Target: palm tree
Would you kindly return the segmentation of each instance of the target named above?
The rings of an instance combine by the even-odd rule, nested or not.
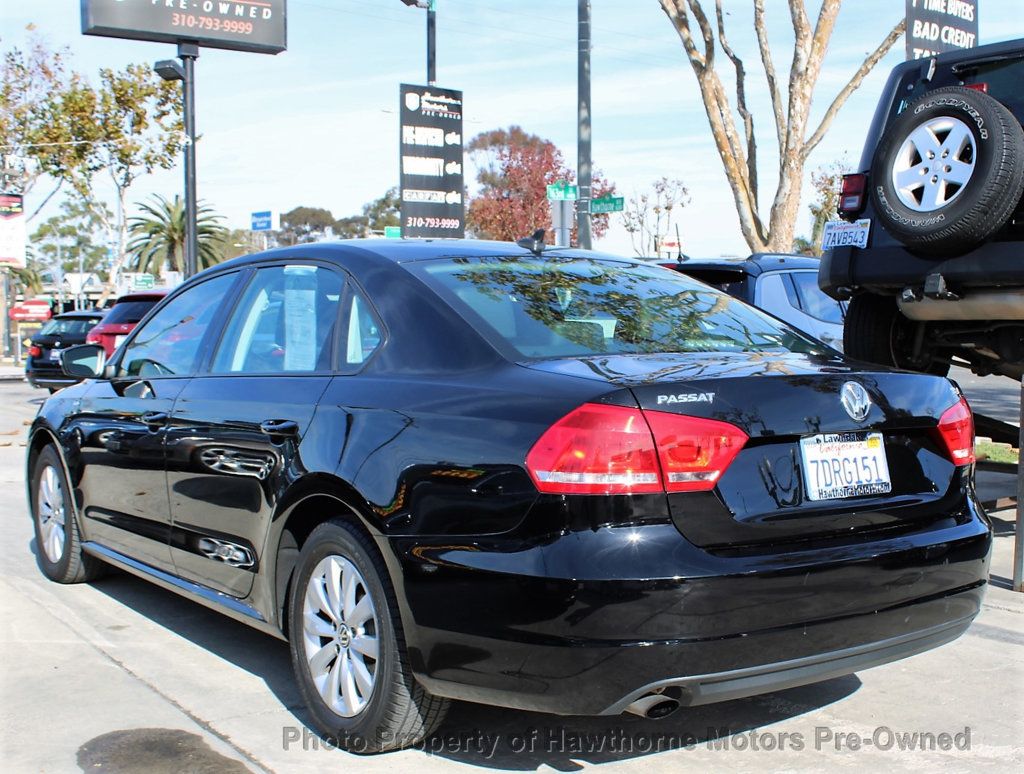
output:
[[[142,214],[133,217],[129,220],[128,229],[130,240],[126,247],[129,254],[128,265],[133,271],[146,272],[159,276],[165,268],[184,272],[184,255],[186,223],[184,202],[178,195],[171,201],[160,195],[153,195],[153,203],[141,203],[137,205]],[[204,269],[223,260],[222,250],[226,231],[220,224],[221,216],[213,214],[212,207],[201,205],[197,208],[198,269]]]

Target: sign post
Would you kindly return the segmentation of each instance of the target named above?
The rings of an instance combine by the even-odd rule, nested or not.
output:
[[[181,80],[183,85],[183,115],[186,138],[184,145],[185,229],[185,277],[192,276],[198,269],[198,254],[194,82],[195,61],[199,55],[199,46],[259,53],[277,54],[286,49],[286,0],[233,0],[194,2],[158,2],[154,0],[81,0],[82,34],[120,38],[177,43],[180,66],[172,60],[159,61],[154,69],[164,80]]]
[[[906,0],[906,60],[926,58],[949,51],[976,47],[978,39],[978,0]]]
[[[557,247],[570,247],[573,215],[573,204],[578,198],[578,186],[569,184],[565,179],[546,186],[546,196],[550,203],[552,226]]]
[[[402,84],[400,88],[400,159],[401,233],[402,237],[463,238],[465,229],[463,161],[463,99],[461,91],[433,87]]]

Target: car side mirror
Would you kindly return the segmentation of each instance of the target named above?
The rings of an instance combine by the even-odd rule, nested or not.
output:
[[[95,344],[84,344],[70,347],[62,351],[60,357],[61,369],[66,375],[79,378],[101,378],[105,373],[106,355],[104,346]]]

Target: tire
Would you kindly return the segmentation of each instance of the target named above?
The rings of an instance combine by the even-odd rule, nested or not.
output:
[[[850,358],[886,366],[906,369],[946,377],[950,368],[950,363],[934,359],[925,351],[919,360],[913,360],[911,354],[914,337],[914,324],[900,313],[894,297],[861,294],[851,299],[848,306],[844,327],[844,353]]]
[[[313,726],[326,738],[343,749],[357,753],[377,753],[409,746],[429,735],[442,723],[450,702],[430,695],[417,683],[411,673],[395,594],[382,558],[370,539],[358,528],[340,518],[317,526],[303,545],[293,574],[289,596],[288,632],[293,666],[300,691],[313,719]],[[352,584],[352,605],[334,604],[323,578],[337,570],[339,588]],[[370,640],[376,640],[376,660],[371,655]],[[340,692],[331,684],[335,671]],[[350,679],[342,677],[347,669]]]
[[[61,461],[53,446],[48,445],[42,449],[35,462],[32,477],[31,506],[35,532],[38,562],[46,577],[53,581],[66,584],[87,582],[100,576],[106,568],[101,561],[82,552],[78,527]]]
[[[877,146],[871,169],[871,197],[875,212],[886,229],[907,246],[955,256],[981,243],[1003,227],[1016,208],[1024,191],[1024,132],[1020,123],[1006,107],[986,94],[962,87],[947,87],[931,91],[909,105],[888,127]]]

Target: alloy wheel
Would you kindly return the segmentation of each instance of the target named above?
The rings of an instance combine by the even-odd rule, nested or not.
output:
[[[365,579],[351,561],[339,555],[328,555],[316,565],[308,582],[303,604],[302,619],[303,645],[310,676],[323,701],[335,713],[344,717],[352,717],[361,713],[370,700],[376,680],[379,661],[378,625],[375,606]]]
[[[63,557],[65,542],[65,515],[64,500],[58,471],[52,465],[47,465],[42,471],[39,480],[37,498],[37,516],[42,548],[48,560],[56,565]]]
[[[952,116],[941,116],[926,121],[913,130],[902,144],[893,161],[891,175],[896,195],[902,204],[913,211],[926,213],[939,210],[954,200],[966,187],[974,172],[976,157],[975,139],[966,123]]]

